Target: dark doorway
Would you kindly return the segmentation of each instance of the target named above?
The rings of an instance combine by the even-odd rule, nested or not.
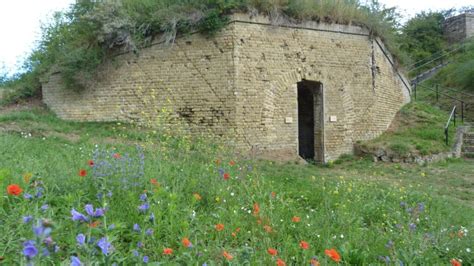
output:
[[[322,88],[321,83],[313,81],[307,81],[305,80],[298,83],[298,125],[299,155],[306,160],[313,160],[321,163],[323,160],[323,114]]]

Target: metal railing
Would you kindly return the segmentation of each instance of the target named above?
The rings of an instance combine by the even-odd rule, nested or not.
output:
[[[439,84],[436,84],[434,89],[417,83],[415,83],[413,88],[413,92],[415,101],[417,100],[417,91],[418,87],[425,89],[427,89],[436,93],[436,102],[440,102],[439,101],[440,96],[443,96],[453,100],[459,102],[461,107],[461,119],[462,123],[464,123],[465,115],[465,109],[466,105],[465,101],[452,96],[446,93],[440,91],[440,87]],[[452,90],[455,92],[457,91]]]
[[[449,118],[444,129],[445,133],[445,139],[446,145],[449,145],[449,127],[452,121],[454,122],[454,126],[456,126],[456,114],[457,106],[454,106],[451,113]]]

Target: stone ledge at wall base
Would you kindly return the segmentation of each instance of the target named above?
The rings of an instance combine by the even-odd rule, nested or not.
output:
[[[446,160],[452,158],[461,158],[462,154],[463,136],[469,131],[470,127],[468,126],[461,126],[457,128],[455,140],[451,150],[452,151],[435,154],[425,155],[410,153],[407,155],[401,156],[387,149],[381,148],[381,147],[373,149],[363,146],[365,145],[357,144],[355,146],[355,154],[361,156],[372,156],[374,162],[399,163],[403,163],[423,165],[434,163]]]

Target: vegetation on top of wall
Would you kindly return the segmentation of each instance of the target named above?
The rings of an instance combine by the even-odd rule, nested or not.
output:
[[[374,0],[364,5],[358,0],[218,0],[122,0],[118,1],[98,0],[81,0],[73,4],[68,11],[56,14],[50,23],[44,26],[42,36],[36,49],[27,60],[28,70],[26,74],[20,75],[15,79],[22,79],[31,87],[40,88],[39,79],[55,70],[60,72],[66,88],[73,89],[81,89],[84,85],[82,81],[91,79],[99,65],[117,51],[132,51],[138,54],[139,48],[148,44],[159,35],[167,43],[172,43],[178,34],[185,34],[195,31],[199,31],[212,35],[225,26],[228,20],[228,15],[234,12],[248,12],[254,14],[258,13],[266,15],[273,19],[297,21],[310,20],[333,23],[363,25],[388,42],[395,37],[398,16],[394,8],[388,9]],[[392,49],[396,46],[388,44]],[[32,75],[34,81],[29,80]]]

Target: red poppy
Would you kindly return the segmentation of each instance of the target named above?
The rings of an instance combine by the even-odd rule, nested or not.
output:
[[[258,215],[260,211],[260,207],[259,207],[258,203],[254,203],[253,208],[253,213],[256,217]]]
[[[87,171],[85,169],[81,169],[79,172],[79,176],[84,177],[87,175]]]
[[[333,261],[338,262],[340,262],[341,258],[339,253],[334,249],[329,249],[331,250],[326,249],[325,252],[326,255],[330,257]]]
[[[233,256],[229,253],[225,251],[224,250],[222,255],[228,260],[232,260],[233,258]]]
[[[118,153],[114,153],[113,156],[113,158],[117,159],[121,158],[121,155]]]
[[[166,255],[172,255],[173,251],[173,249],[169,248],[164,248],[163,250],[163,254]]]
[[[94,166],[94,161],[93,160],[89,160],[88,163],[89,166],[92,167]]]
[[[276,262],[277,266],[286,266],[286,264],[282,259],[278,258]]]
[[[225,179],[223,180],[228,180],[230,178],[230,174],[228,173],[224,173],[223,178]]]
[[[297,223],[301,221],[301,218],[297,216],[295,216],[291,219],[293,220],[291,221]]]
[[[235,164],[235,163],[232,159],[229,163],[230,166],[234,166]]]
[[[151,184],[156,186],[159,185],[159,184],[156,178],[152,178],[151,180],[150,178],[150,182]]]
[[[182,242],[183,246],[187,247],[188,248],[192,246],[192,245],[191,241],[187,238],[186,237],[182,239]]]
[[[455,259],[451,259],[450,262],[452,266],[462,266],[461,262],[459,262],[459,261]]]
[[[276,192],[271,192],[271,195],[274,199],[276,196]]]
[[[309,243],[305,241],[301,241],[300,244],[300,246],[302,249],[306,249],[305,250],[309,248]]]
[[[16,184],[12,184],[8,186],[7,187],[7,192],[9,195],[18,196],[22,193],[23,189],[18,185]]]
[[[220,223],[215,225],[215,229],[218,231],[220,231],[224,230],[224,225]]]
[[[267,251],[268,254],[272,256],[276,256],[278,253],[278,251],[277,250],[272,248],[268,248]]]

